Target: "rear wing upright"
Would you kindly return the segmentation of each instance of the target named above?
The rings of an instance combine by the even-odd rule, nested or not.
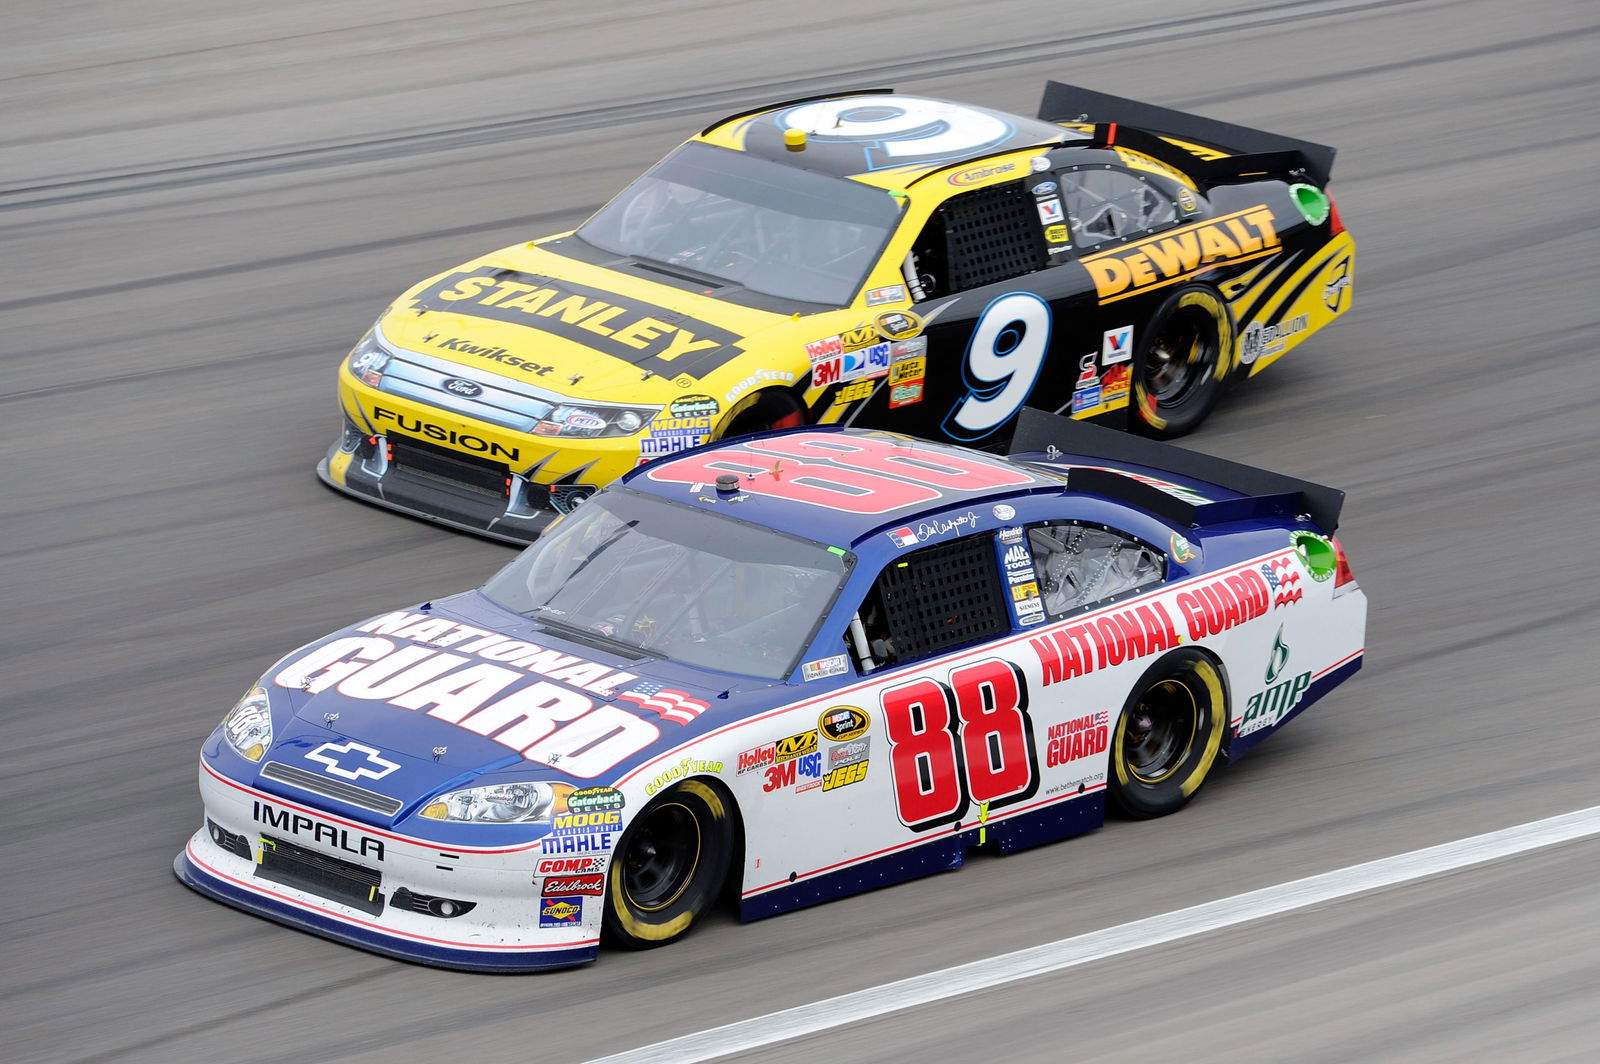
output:
[[[1293,517],[1304,513],[1328,535],[1336,531],[1345,493],[1341,490],[1027,407],[1021,412],[1008,454],[1013,456],[1040,452],[1055,457],[1141,466],[1213,485],[1241,497],[1194,503],[1137,479],[1104,469],[1073,468],[1067,474],[1069,488],[1125,501],[1179,524],[1195,527],[1256,517]]]
[[[1319,185],[1327,185],[1336,152],[1332,147],[1049,80],[1044,91],[1038,117],[1049,122],[1076,122],[1097,125],[1095,139],[1108,144],[1120,142],[1128,147],[1171,160],[1172,147],[1158,137],[1166,135],[1229,152],[1229,157],[1206,161],[1184,151],[1182,169],[1210,182],[1251,173],[1301,170]],[[1149,151],[1159,143],[1165,150]]]

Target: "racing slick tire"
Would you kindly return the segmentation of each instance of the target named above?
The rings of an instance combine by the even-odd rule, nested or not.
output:
[[[1185,435],[1199,426],[1216,405],[1233,358],[1235,332],[1228,307],[1213,289],[1193,284],[1177,290],[1153,316],[1135,353],[1131,413],[1134,430],[1161,440]]]
[[[1183,807],[1199,789],[1217,760],[1229,720],[1224,681],[1216,663],[1202,651],[1186,648],[1172,652],[1144,673],[1125,705],[1113,735],[1107,794],[1114,808],[1131,819],[1146,819],[1169,814]]]
[[[722,792],[705,782],[693,779],[684,781],[652,802],[633,822],[618,845],[607,885],[604,926],[608,938],[631,949],[646,949],[665,945],[685,935],[715,902],[723,889],[734,850],[735,832],[732,805]]]
[[[782,388],[768,388],[745,397],[734,406],[716,439],[729,439],[769,430],[797,427],[806,423],[806,409],[802,401],[790,391]]]

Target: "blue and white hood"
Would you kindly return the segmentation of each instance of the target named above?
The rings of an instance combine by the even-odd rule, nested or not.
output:
[[[733,718],[736,703],[749,712],[749,701],[728,685],[742,682],[649,657],[631,658],[574,643],[472,592],[407,610],[380,615],[301,648],[275,664],[260,681],[272,710],[272,738],[258,764],[227,756],[229,743],[213,744],[225,773],[286,797],[311,791],[359,820],[392,826],[414,816],[433,798],[476,783],[533,779],[558,780],[578,789],[607,782],[653,756]],[[752,694],[774,685],[742,681]]]

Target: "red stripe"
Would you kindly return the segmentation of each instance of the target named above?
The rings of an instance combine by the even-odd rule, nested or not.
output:
[[[1314,674],[1313,679],[1317,679],[1341,667],[1356,658],[1364,655],[1364,647],[1363,647],[1332,665]]]
[[[447,946],[460,947],[478,951],[517,951],[567,949],[598,944],[597,937],[569,943],[514,945],[485,945],[431,937],[391,928],[369,921],[347,916],[325,909],[314,908],[294,898],[261,886],[249,880],[240,879],[209,864],[196,853],[191,839],[185,850],[189,858],[212,875],[258,894],[269,896],[293,906],[348,923],[367,927],[387,935]]]

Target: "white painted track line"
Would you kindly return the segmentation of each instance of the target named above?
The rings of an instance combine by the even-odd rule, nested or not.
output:
[[[796,1007],[593,1060],[586,1064],[695,1064],[900,1011],[1322,903],[1600,834],[1600,806],[1578,811],[1326,873]]]

